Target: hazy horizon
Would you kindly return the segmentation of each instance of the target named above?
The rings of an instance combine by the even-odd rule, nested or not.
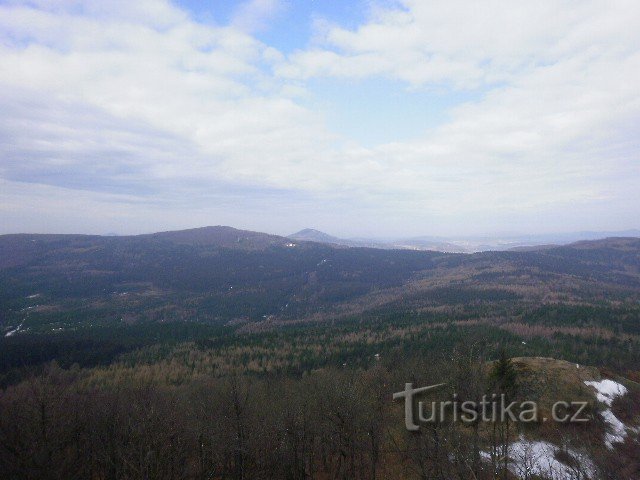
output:
[[[543,2],[421,2],[417,0],[365,0],[341,2],[146,0],[140,2],[80,0],[30,1],[9,0],[0,5],[0,232],[130,234],[219,225],[285,235],[310,227],[339,237],[490,236],[633,230],[639,228],[640,146],[640,4],[631,1]]]
[[[610,231],[592,231],[588,230],[574,231],[520,232],[514,231],[488,232],[470,235],[460,234],[441,235],[435,233],[425,232],[418,234],[405,234],[398,232],[394,235],[385,235],[373,233],[369,235],[355,235],[343,234],[339,232],[327,231],[312,227],[303,227],[290,232],[259,230],[248,227],[244,228],[233,225],[200,225],[174,229],[158,229],[146,231],[121,232],[115,231],[104,232],[100,231],[53,231],[49,232],[33,231],[0,232],[0,235],[21,234],[70,234],[108,236],[123,236],[151,234],[164,232],[216,227],[228,227],[246,231],[251,231],[286,237],[308,230],[313,230],[343,240],[367,240],[385,242],[390,242],[402,240],[416,240],[421,238],[446,241],[451,240],[501,240],[529,239],[534,240],[555,239],[559,241],[566,239],[570,241],[599,239],[609,236],[627,236],[636,237],[640,236],[640,229],[633,229]]]

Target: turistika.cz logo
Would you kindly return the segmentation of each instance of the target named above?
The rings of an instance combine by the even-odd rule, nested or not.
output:
[[[393,400],[404,399],[405,426],[410,432],[419,430],[420,424],[452,422],[460,422],[470,424],[478,422],[503,422],[508,421],[524,423],[532,423],[549,420],[545,417],[540,419],[538,406],[537,402],[528,400],[508,402],[505,394],[497,394],[483,395],[480,401],[466,400],[462,402],[454,392],[451,400],[426,402],[417,400],[417,396],[426,392],[434,391],[446,385],[445,383],[417,388],[413,388],[413,383],[406,383],[404,390],[393,394]],[[582,423],[590,420],[585,411],[589,402],[574,402],[558,401],[553,404],[551,410],[551,417],[553,421],[561,423]]]

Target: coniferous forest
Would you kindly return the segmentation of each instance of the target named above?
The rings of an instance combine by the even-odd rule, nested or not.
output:
[[[238,230],[231,242],[216,228],[187,234],[140,237],[0,236],[3,336],[0,340],[0,467],[7,478],[183,478],[204,479],[535,478],[535,451],[523,451],[522,438],[557,445],[556,457],[571,478],[633,478],[639,471],[636,423],[640,412],[640,241],[633,239],[611,239],[538,251],[467,254],[349,248],[306,242],[289,246],[279,237],[248,238]],[[586,399],[590,422],[583,424],[484,422],[463,425],[446,419],[409,433],[404,427],[402,404],[391,399],[408,382],[418,385],[447,384],[434,398],[477,399],[488,392],[535,401],[547,412],[553,399]],[[607,378],[622,382],[629,393],[612,401],[611,412],[628,427],[624,439],[608,449],[609,426],[601,414],[604,406],[583,382]]]

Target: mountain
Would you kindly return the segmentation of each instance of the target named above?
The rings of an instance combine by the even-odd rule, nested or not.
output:
[[[151,247],[163,244],[180,246],[227,248],[239,250],[263,250],[270,247],[291,245],[291,241],[287,238],[263,233],[241,230],[225,226],[212,226],[178,231],[172,231],[130,236],[108,236],[69,234],[13,234],[0,236],[0,268],[24,265],[43,257],[65,253],[71,262],[83,254],[87,254],[91,251],[99,251],[117,246],[121,248]]]
[[[637,249],[640,244],[640,238],[630,237],[610,237],[597,240],[583,240],[571,243],[567,246],[574,249],[607,249],[611,251],[624,252],[637,252]]]
[[[148,237],[155,239],[168,241],[174,244],[200,246],[209,246],[255,250],[261,250],[269,247],[278,246],[285,246],[291,242],[285,238],[280,236],[251,231],[241,230],[226,226],[209,226],[205,227],[178,231],[170,231],[138,236],[136,237],[142,239]]]
[[[127,316],[136,321],[168,321],[195,316],[205,322],[225,322],[238,319],[255,320],[272,315],[288,318],[308,315],[327,305],[351,299],[375,289],[399,286],[417,271],[430,267],[433,256],[408,252],[338,248],[334,245],[295,241],[282,237],[224,227],[207,227],[199,229],[143,235],[111,237],[76,235],[3,235],[0,240],[0,324],[20,324],[28,317],[24,329],[76,328],[63,318],[71,311],[81,324],[90,316],[93,322],[114,323]],[[37,303],[26,300],[33,295],[38,295]]]
[[[143,235],[111,237],[78,235],[0,235],[0,326],[11,331],[24,323],[21,331],[49,331],[55,328],[76,328],[87,323],[112,324],[126,318],[128,322],[167,321],[193,318],[210,323],[239,322],[249,324],[268,318],[284,323],[312,318],[327,318],[378,309],[419,310],[464,305],[484,304],[485,316],[504,309],[503,301],[511,300],[510,307],[560,298],[563,302],[593,304],[602,301],[636,301],[640,287],[640,238],[616,238],[532,251],[486,252],[465,255],[408,249],[340,248],[335,244],[311,242],[219,226]],[[297,238],[327,238],[314,231]]]
[[[344,244],[345,240],[338,238],[317,230],[309,228],[307,228],[288,236],[288,238],[296,240],[317,242],[321,243],[325,243]]]

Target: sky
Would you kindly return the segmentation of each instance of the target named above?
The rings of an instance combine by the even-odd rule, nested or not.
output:
[[[0,0],[0,232],[133,234],[219,224],[285,235],[310,226],[338,236],[401,237],[420,235],[481,235],[639,229],[640,223],[640,3],[635,0],[443,1],[419,0],[209,0],[36,0],[24,1]]]

